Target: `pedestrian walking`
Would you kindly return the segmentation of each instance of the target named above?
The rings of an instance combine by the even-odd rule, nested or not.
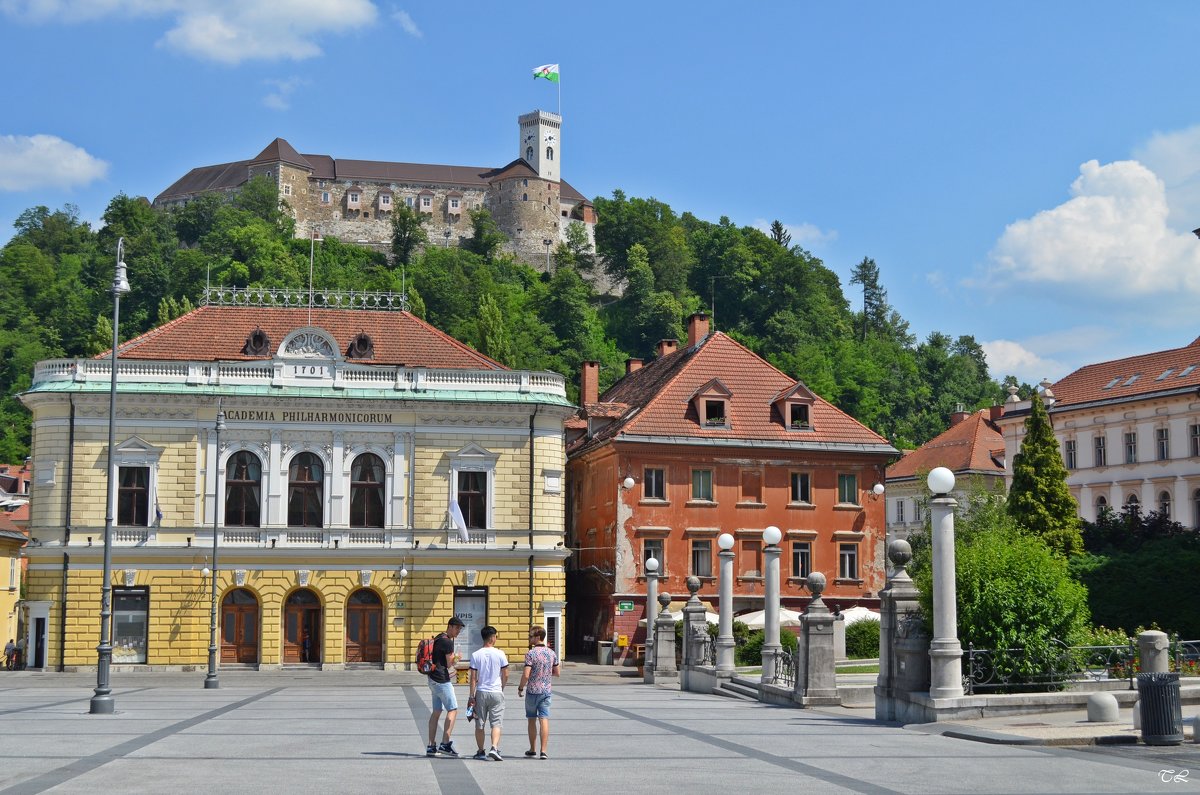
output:
[[[425,755],[432,757],[439,755],[458,757],[451,738],[458,710],[453,678],[455,666],[459,658],[454,649],[454,640],[466,624],[456,616],[449,619],[445,632],[438,635],[434,642],[433,653],[434,669],[427,675],[432,701],[432,713],[428,723],[428,743]],[[440,744],[435,743],[439,719],[444,710],[446,715]]]
[[[5,667],[8,670],[13,670],[14,666],[14,660],[16,652],[16,646],[13,639],[10,639],[4,647]]]
[[[497,630],[491,625],[483,627],[481,636],[484,646],[472,654],[470,664],[470,690],[468,708],[474,710],[477,751],[473,758],[504,761],[499,749],[505,704],[503,689],[507,682],[509,662],[504,652],[496,647]],[[485,725],[490,728],[490,748],[485,752],[484,747],[485,737],[484,733]]]
[[[529,638],[532,646],[525,656],[524,667],[517,693],[519,697],[523,696],[528,728],[529,749],[524,754],[529,758],[548,759],[549,716],[552,691],[552,677],[560,676],[560,662],[556,652],[545,644],[547,630],[539,624],[530,628]],[[536,749],[540,728],[540,751]]]

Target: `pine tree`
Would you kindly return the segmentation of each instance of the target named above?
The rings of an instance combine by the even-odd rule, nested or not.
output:
[[[1013,478],[1007,501],[1007,510],[1016,523],[1030,533],[1040,537],[1056,552],[1068,556],[1083,551],[1081,524],[1077,505],[1066,484],[1067,472],[1060,455],[1049,417],[1040,395],[1034,393],[1031,412],[1025,423],[1026,432],[1019,452],[1013,460]]]

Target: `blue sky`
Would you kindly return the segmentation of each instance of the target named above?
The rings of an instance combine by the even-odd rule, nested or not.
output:
[[[891,302],[921,339],[933,331],[972,335],[985,346],[994,375],[1057,379],[1083,364],[1188,344],[1200,334],[1195,308],[1200,286],[1200,182],[1200,111],[1190,90],[1196,69],[1195,29],[1200,6],[1185,2],[939,3],[446,3],[400,4],[369,0],[0,0],[0,51],[6,78],[0,120],[0,243],[24,208],[74,203],[94,223],[117,192],[152,197],[192,167],[252,157],[278,135],[303,151],[345,158],[496,166],[517,156],[519,113],[557,107],[555,87],[530,75],[537,64],[562,64],[562,174],[584,194],[652,196],[703,218],[764,227],[776,217],[844,280],[864,255],[876,259]]]

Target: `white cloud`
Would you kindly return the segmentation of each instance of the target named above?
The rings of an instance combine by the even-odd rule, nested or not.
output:
[[[406,11],[400,10],[396,10],[392,15],[394,19],[408,35],[418,38],[422,37],[423,33],[412,18]]]
[[[63,189],[86,185],[106,176],[109,164],[94,157],[83,149],[56,136],[39,134],[31,136],[0,135],[0,191],[20,191],[47,187]]]
[[[1135,150],[1134,155],[1137,160],[1143,163],[1164,181],[1169,209],[1168,221],[1177,231],[1186,232],[1200,226],[1200,124],[1187,129],[1168,133],[1156,133],[1146,142]]]
[[[307,84],[305,80],[295,77],[284,80],[267,80],[263,82],[268,85],[275,89],[263,98],[263,105],[270,109],[284,111],[290,109],[290,99],[295,90],[301,86]]]
[[[784,222],[783,227],[791,236],[791,245],[799,245],[804,248],[830,243],[837,239],[838,235],[837,230],[823,230],[811,223],[789,224]],[[770,235],[771,221],[759,218],[755,220],[751,226]]]
[[[991,285],[1006,278],[1042,286],[1068,287],[1075,295],[1092,294],[1114,297],[1186,291],[1200,292],[1200,243],[1194,235],[1174,231],[1167,226],[1168,208],[1164,184],[1151,170],[1137,161],[1120,161],[1102,165],[1094,159],[1080,165],[1080,175],[1071,185],[1072,198],[1057,207],[1009,225],[991,252]]]
[[[1014,375],[1023,383],[1038,383],[1043,378],[1054,380],[1065,374],[1063,365],[1052,359],[1047,359],[1030,350],[1018,342],[1009,340],[996,340],[981,343],[992,377],[999,380],[1009,375]]]
[[[30,22],[83,22],[105,17],[167,17],[172,25],[159,41],[159,45],[199,59],[234,64],[247,60],[300,60],[322,54],[316,38],[325,35],[334,35],[374,24],[378,12],[371,0],[0,0],[0,12]]]

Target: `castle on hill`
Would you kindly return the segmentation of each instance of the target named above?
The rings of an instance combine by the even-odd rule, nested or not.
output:
[[[194,168],[155,198],[155,207],[178,206],[207,193],[233,193],[254,176],[263,175],[277,183],[281,200],[287,203],[296,221],[295,233],[298,238],[329,234],[345,241],[374,246],[390,246],[392,212],[402,204],[423,214],[430,245],[455,245],[472,236],[469,210],[487,208],[509,241],[505,248],[528,264],[545,270],[551,249],[564,239],[571,222],[583,224],[593,244],[596,218],[593,203],[560,177],[562,116],[537,110],[519,116],[518,158],[501,167],[479,167],[342,159],[323,154],[301,154],[283,138],[277,138],[252,159]]]

